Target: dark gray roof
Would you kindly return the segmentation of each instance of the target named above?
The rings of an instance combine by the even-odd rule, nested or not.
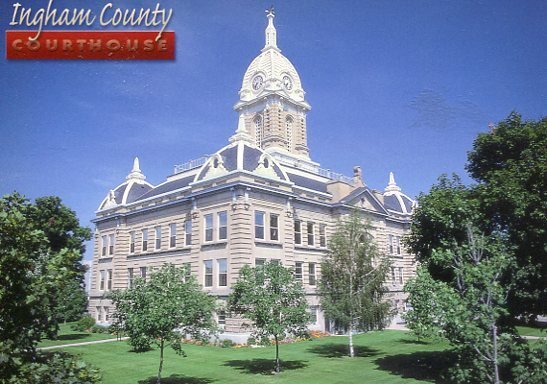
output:
[[[228,148],[225,150],[220,154],[222,158],[223,164],[223,165],[227,171],[232,171],[236,169],[237,167],[237,146],[232,146],[234,147]]]
[[[384,204],[386,208],[397,212],[402,212],[402,210],[399,202],[396,196],[394,195],[389,195],[384,197]]]
[[[327,193],[327,183],[308,178],[304,176],[287,173],[289,179],[293,182],[298,186],[309,189],[325,193]]]
[[[358,187],[340,201],[342,203],[350,202],[351,201],[357,197],[362,193],[368,189],[365,187]]]
[[[152,189],[149,185],[145,184],[143,184],[133,183],[133,184],[127,195],[126,203],[131,203],[135,201],[141,196],[148,192]]]
[[[116,204],[121,204],[122,202],[123,196],[127,187],[127,184],[124,184],[122,185],[114,191],[115,200]]]
[[[195,176],[194,175],[188,176],[184,178],[174,180],[160,185],[152,189],[138,198],[138,200],[142,200],[148,198],[156,196],[188,186],[193,180]]]

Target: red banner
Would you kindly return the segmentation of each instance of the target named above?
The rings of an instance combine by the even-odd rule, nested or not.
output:
[[[6,31],[6,59],[13,59],[40,60],[44,59],[63,60],[175,60],[175,32],[163,32],[160,38],[156,41],[159,32],[151,31],[43,31],[37,40],[28,39],[36,35],[36,31]]]

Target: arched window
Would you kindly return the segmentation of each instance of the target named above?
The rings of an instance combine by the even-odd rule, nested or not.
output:
[[[255,128],[255,140],[257,147],[261,148],[262,147],[263,129],[263,123],[262,118],[259,114],[254,120]]]
[[[285,125],[286,129],[287,148],[290,152],[291,151],[293,146],[293,119],[290,115],[286,117]]]

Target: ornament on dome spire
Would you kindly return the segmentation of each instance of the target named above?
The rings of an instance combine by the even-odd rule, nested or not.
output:
[[[132,170],[126,178],[128,180],[132,180],[130,179],[137,180],[145,180],[146,178],[145,176],[140,169],[138,157],[135,157]]]
[[[275,27],[273,23],[273,19],[275,18],[275,14],[273,6],[269,9],[265,11],[267,15],[268,22],[268,26],[266,27],[265,34],[265,46],[263,50],[270,48],[276,48],[277,50],[277,44],[276,31]]]
[[[393,172],[390,172],[389,177],[389,181],[388,185],[385,189],[386,192],[391,191],[401,191],[401,188],[397,186],[396,182],[395,181]]]

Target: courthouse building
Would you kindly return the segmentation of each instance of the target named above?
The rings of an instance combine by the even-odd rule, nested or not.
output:
[[[323,316],[316,290],[321,273],[320,264],[327,251],[329,240],[339,220],[356,208],[370,221],[374,238],[381,252],[385,252],[392,260],[391,272],[386,281],[389,292],[388,298],[400,312],[404,307],[403,283],[415,273],[415,258],[401,246],[401,237],[409,231],[413,201],[403,193],[390,173],[388,186],[381,191],[370,188],[362,179],[360,168],[355,166],[351,177],[334,173],[321,167],[311,158],[307,142],[307,114],[310,110],[299,73],[278,47],[273,11],[268,11],[264,47],[246,70],[234,109],[239,115],[237,129],[225,146],[210,156],[197,159],[175,167],[173,174],[160,184],[154,185],[147,182],[137,158],[125,181],[110,191],[99,206],[94,222],[96,226],[89,306],[89,312],[101,323],[108,323],[113,304],[105,297],[109,290],[130,288],[135,278],[148,276],[154,268],[166,263],[186,265],[206,291],[218,298],[219,302],[226,300],[241,268],[246,265],[256,266],[270,260],[276,260],[291,268],[306,290],[311,316],[310,329],[329,330],[329,322]],[[228,317],[223,310],[216,314],[218,324],[228,332],[242,332],[240,320]]]

